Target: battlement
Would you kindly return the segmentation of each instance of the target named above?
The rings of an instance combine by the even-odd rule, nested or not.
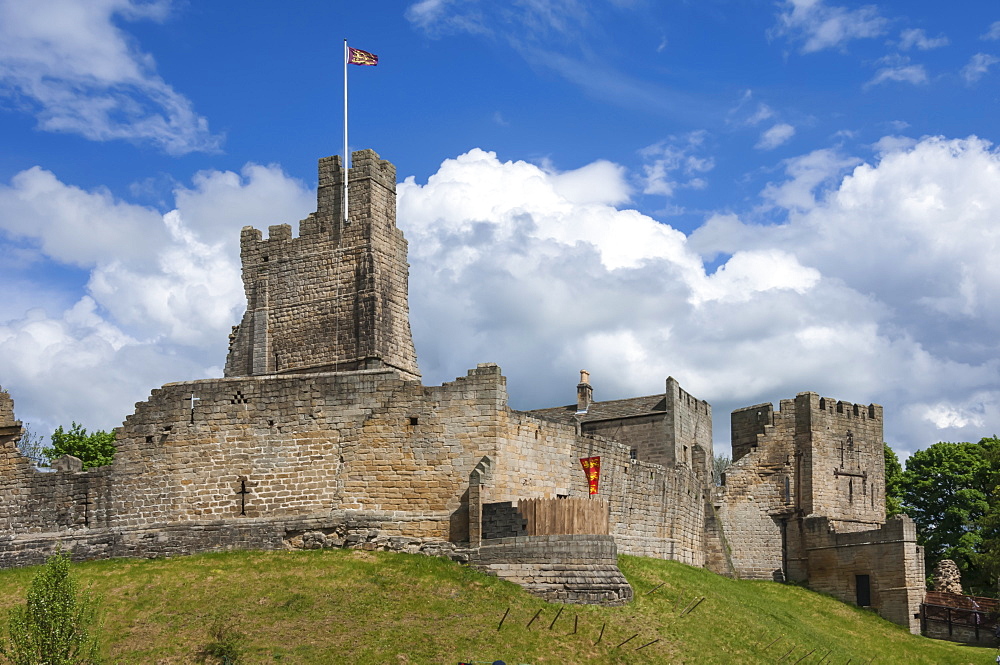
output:
[[[372,150],[355,151],[348,181],[349,219],[343,219],[344,170],[339,155],[320,159],[317,210],[299,223],[299,236],[294,238],[290,224],[271,225],[265,240],[261,231],[248,226],[241,231],[241,255],[247,311],[231,336],[225,376],[252,376],[287,373],[345,371],[390,367],[402,371],[406,379],[419,377],[409,323],[407,242],[395,224],[395,167]]]
[[[876,404],[857,404],[827,397],[821,397],[815,392],[803,392],[797,394],[795,402],[798,408],[806,408],[814,412],[819,412],[823,417],[832,418],[842,418],[846,420],[855,419],[870,419],[882,422],[883,418],[883,406]]]

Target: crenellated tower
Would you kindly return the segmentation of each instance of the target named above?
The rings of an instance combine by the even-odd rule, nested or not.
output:
[[[342,194],[344,171],[339,155],[320,159],[317,210],[299,223],[299,236],[294,238],[289,224],[270,226],[267,240],[257,228],[244,227],[241,234],[241,254],[247,309],[240,324],[233,329],[225,370],[225,376],[251,376],[309,372],[343,371],[389,367],[399,370],[407,378],[420,378],[409,324],[407,242],[396,225],[396,168],[371,150],[354,151],[349,176],[349,220],[343,221]]]

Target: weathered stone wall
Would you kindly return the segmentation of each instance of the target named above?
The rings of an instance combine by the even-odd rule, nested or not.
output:
[[[815,393],[800,393],[795,399],[795,415],[799,435],[809,434],[808,445],[799,447],[803,454],[803,464],[808,473],[804,474],[800,506],[804,514],[825,515],[836,521],[839,531],[854,529],[863,530],[885,522],[884,491],[885,483],[884,468],[882,407],[874,404],[861,405],[820,397]]]
[[[905,516],[896,516],[877,529],[861,531],[838,532],[833,521],[825,517],[806,518],[802,523],[808,560],[809,588],[829,594],[847,603],[856,603],[858,599],[857,576],[867,576],[870,583],[870,606],[877,609],[884,618],[907,627],[916,635],[920,632],[920,609],[925,593],[923,548],[916,544],[916,529],[912,520]]]
[[[191,551],[209,526],[219,539],[204,536],[202,549],[218,548],[239,522],[260,520],[260,546],[282,541],[279,525],[305,519],[321,519],[327,529],[337,526],[336,515],[370,516],[390,535],[460,542],[468,539],[467,491],[469,474],[481,458],[496,447],[498,412],[507,403],[502,379],[496,366],[486,366],[443,386],[428,388],[388,370],[255,378],[234,378],[170,384],[154,391],[118,431],[118,451],[114,465],[83,473],[39,473],[22,459],[16,472],[2,474],[1,537],[12,541],[45,531],[49,540],[79,536],[81,531],[108,528],[120,533],[173,533],[154,550],[124,537],[102,546],[118,555],[146,552]],[[23,559],[25,548],[11,542],[7,550]],[[188,536],[176,537],[181,526],[188,525]],[[19,456],[5,449],[5,461]],[[248,542],[241,535],[232,547]],[[0,553],[0,565],[12,564]]]
[[[580,427],[584,433],[616,441],[628,447],[636,459],[664,466],[672,466],[675,460],[672,439],[668,431],[669,419],[666,413],[655,413],[617,419],[583,423]]]
[[[408,318],[406,242],[395,223],[395,167],[370,150],[354,152],[349,181],[350,219],[344,224],[342,210],[343,169],[338,156],[320,160],[317,211],[300,224],[300,236],[294,239],[289,224],[270,226],[268,240],[256,229],[245,227],[240,238],[247,311],[233,335],[226,365],[226,376],[249,376],[291,372],[372,369],[385,365],[400,369],[412,378],[419,376]]]
[[[0,547],[0,566],[41,558],[55,540],[78,543],[80,556],[156,555],[214,549],[282,546],[294,531],[336,532],[348,518],[368,521],[380,536],[461,543],[469,540],[469,477],[485,456],[497,460],[481,500],[485,503],[566,496],[590,500],[580,457],[602,456],[601,499],[605,499],[612,531],[626,552],[703,564],[704,488],[697,473],[683,464],[668,472],[663,467],[629,459],[629,448],[617,442],[577,434],[574,427],[508,410],[505,380],[496,365],[486,364],[443,386],[426,387],[390,369],[231,378],[170,384],[153,391],[117,432],[118,450],[113,466],[81,473],[39,473],[22,459],[23,473],[3,475],[6,548]]]
[[[795,422],[793,418],[777,418],[769,405],[756,405],[735,411],[731,414],[734,462],[725,473],[725,485],[716,492],[716,503],[731,552],[732,563],[738,576],[742,578],[773,580],[785,580],[787,560],[784,549],[786,521],[794,509],[797,488],[794,475],[795,445]],[[791,411],[792,400],[782,400],[780,414]]]
[[[705,401],[696,398],[681,388],[673,377],[668,377],[666,384],[667,413],[671,421],[668,430],[673,451],[673,462],[693,467],[706,479],[710,479],[712,475],[713,448],[712,441],[712,415],[711,406]]]
[[[680,464],[668,470],[661,466],[631,459],[628,445],[599,437],[578,435],[573,426],[540,418],[522,412],[509,412],[504,436],[499,439],[491,484],[484,489],[484,501],[517,501],[522,498],[588,497],[589,487],[579,458],[601,456],[599,495],[609,503],[611,531],[623,553],[673,559],[694,565],[704,565],[704,535],[706,486],[701,476],[688,466]]]

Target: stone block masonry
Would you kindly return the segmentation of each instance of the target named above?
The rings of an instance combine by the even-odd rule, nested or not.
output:
[[[395,225],[395,167],[370,150],[353,152],[353,166],[350,170],[350,220],[343,222],[342,193],[344,170],[338,156],[320,160],[317,211],[300,222],[300,236],[294,238],[289,224],[271,226],[266,241],[258,230],[246,226],[241,233],[241,252],[247,309],[241,323],[233,330],[225,376],[253,376],[280,373],[321,372],[394,367],[413,379],[419,376],[409,323],[407,245],[400,230]]]

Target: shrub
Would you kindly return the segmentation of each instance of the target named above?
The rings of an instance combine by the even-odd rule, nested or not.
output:
[[[93,665],[98,663],[96,635],[90,631],[96,617],[96,604],[87,592],[81,592],[70,574],[70,559],[65,553],[58,553],[49,558],[42,570],[33,578],[28,591],[26,605],[14,608],[9,617],[7,638],[0,642],[0,653],[11,665]]]

